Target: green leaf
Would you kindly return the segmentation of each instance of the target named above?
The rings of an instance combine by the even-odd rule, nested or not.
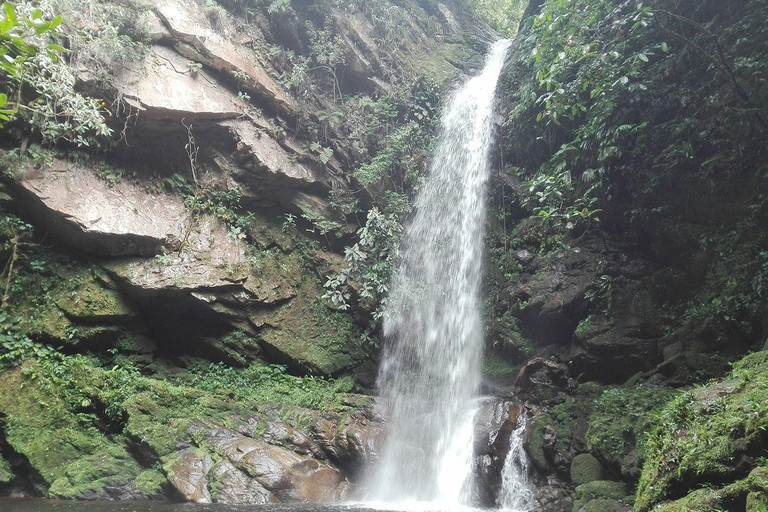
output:
[[[7,20],[14,26],[18,24],[14,5],[9,2],[5,2],[3,5],[3,11]]]
[[[65,48],[57,44],[49,44],[46,48],[46,49],[65,53],[67,53],[70,51]]]
[[[662,41],[661,48],[664,53],[668,53],[669,49],[669,47],[667,43]]]

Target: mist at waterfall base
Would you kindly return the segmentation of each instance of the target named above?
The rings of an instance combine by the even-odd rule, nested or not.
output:
[[[383,322],[384,345],[377,382],[381,392],[380,409],[388,421],[387,436],[378,464],[369,471],[363,484],[368,491],[365,502],[376,505],[439,510],[473,505],[476,492],[473,476],[474,444],[474,418],[479,405],[483,340],[481,283],[486,211],[486,190],[490,172],[490,157],[494,131],[495,91],[511,41],[501,40],[492,45],[481,72],[455,91],[444,108],[438,140],[426,179],[415,200],[415,213],[406,226],[399,264],[392,282]],[[499,505],[526,508],[532,503],[531,499],[512,499],[503,492]],[[528,488],[526,482],[506,482],[519,490]]]

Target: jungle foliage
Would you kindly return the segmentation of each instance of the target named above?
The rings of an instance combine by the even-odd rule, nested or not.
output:
[[[663,2],[552,0],[544,3],[539,13],[526,19],[505,85],[515,105],[506,121],[507,135],[505,139],[508,171],[523,180],[526,192],[521,202],[538,216],[571,230],[598,222],[603,211],[617,201],[629,201],[624,221],[643,220],[664,214],[663,205],[674,188],[672,182],[702,182],[740,173],[738,161],[754,161],[757,175],[767,170],[762,155],[766,133],[766,117],[768,64],[764,57],[768,48],[768,6],[761,0],[746,1],[725,14],[710,2],[675,1]]]

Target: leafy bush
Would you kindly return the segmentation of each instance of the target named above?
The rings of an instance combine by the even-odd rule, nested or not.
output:
[[[352,246],[345,248],[345,259],[348,265],[341,273],[329,277],[324,285],[326,289],[324,297],[338,309],[345,310],[349,308],[353,294],[357,296],[362,307],[373,314],[374,321],[381,317],[381,301],[386,295],[390,279],[397,256],[397,247],[402,235],[402,227],[395,217],[382,214],[375,206],[369,211],[366,224],[357,231],[359,241]]]
[[[177,381],[181,384],[215,394],[231,394],[236,400],[247,401],[284,403],[308,408],[324,410],[333,410],[341,407],[340,393],[351,391],[351,381],[344,379],[336,381],[309,376],[296,376],[288,374],[284,365],[253,365],[244,369],[236,369],[221,363],[199,364],[189,367],[188,374]]]
[[[667,192],[659,186],[683,175],[690,179],[709,180],[718,172],[735,173],[731,161],[756,148],[757,127],[766,126],[756,105],[765,102],[765,88],[757,83],[768,74],[761,48],[765,48],[768,31],[755,25],[755,19],[768,19],[768,7],[755,0],[739,8],[737,16],[713,18],[712,10],[702,9],[699,2],[684,0],[637,3],[614,0],[548,0],[539,13],[525,21],[506,86],[511,89],[516,102],[508,118],[506,144],[510,162],[527,185],[526,205],[534,212],[569,229],[592,224],[613,200],[631,198],[630,216],[648,217],[662,213],[656,208]]]
[[[35,44],[45,34],[54,34],[55,29],[62,23],[61,15],[46,21],[42,9],[35,9],[28,13],[18,13],[15,5],[10,2],[6,2],[2,5],[3,17],[0,21],[0,74],[9,84],[17,89],[16,94],[12,94],[15,98],[15,102],[5,108],[8,98],[7,93],[0,94],[0,128],[17,113],[20,105],[21,84],[24,78],[28,61],[42,52],[52,60],[58,59],[57,52],[63,51],[63,48],[53,43],[42,46]]]

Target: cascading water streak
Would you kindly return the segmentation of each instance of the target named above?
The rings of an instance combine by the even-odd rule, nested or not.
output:
[[[427,178],[415,201],[415,214],[405,231],[400,263],[393,280],[383,324],[385,343],[378,377],[385,417],[389,418],[388,434],[380,461],[368,477],[369,499],[382,502],[429,502],[447,505],[468,504],[472,491],[473,421],[480,382],[483,328],[480,310],[481,267],[485,218],[486,186],[490,171],[489,155],[492,144],[495,89],[511,42],[504,39],[493,44],[482,71],[454,93],[443,114],[440,133]]]
[[[523,447],[523,438],[526,426],[526,417],[522,415],[518,418],[516,427],[510,436],[508,453],[501,473],[502,481],[500,493],[497,500],[497,504],[500,508],[510,511],[529,511],[534,509],[536,501],[534,488],[528,477],[529,470],[528,459]]]

